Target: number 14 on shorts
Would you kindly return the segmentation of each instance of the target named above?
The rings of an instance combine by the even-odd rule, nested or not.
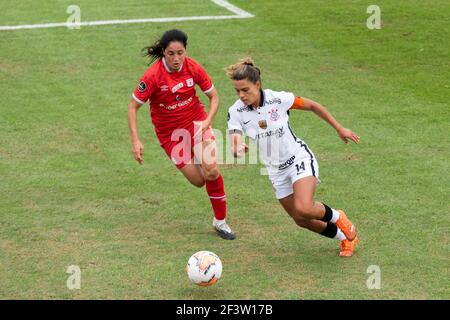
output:
[[[305,165],[303,161],[302,160],[301,164],[297,164],[295,165],[297,170],[297,175],[301,174],[304,170],[305,172]]]

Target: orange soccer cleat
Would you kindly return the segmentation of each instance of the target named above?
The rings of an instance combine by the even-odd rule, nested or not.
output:
[[[353,256],[354,251],[359,241],[357,237],[354,237],[356,238],[352,241],[346,240],[341,241],[341,247],[342,251],[340,252],[339,256],[344,257],[349,257]]]
[[[337,227],[343,232],[347,239],[347,240],[351,241],[355,239],[356,235],[356,228],[353,224],[347,217],[344,211],[340,210],[337,211],[340,213],[339,219],[336,222]]]

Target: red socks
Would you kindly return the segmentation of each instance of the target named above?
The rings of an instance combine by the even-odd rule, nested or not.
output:
[[[223,179],[221,175],[214,181],[206,180],[206,190],[211,202],[213,209],[215,218],[218,220],[223,220],[226,216],[226,197],[224,189],[224,184]]]

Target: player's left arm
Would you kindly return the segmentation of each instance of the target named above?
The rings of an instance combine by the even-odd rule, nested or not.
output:
[[[214,88],[206,93],[205,94],[209,100],[209,105],[207,118],[203,121],[202,128],[203,132],[204,131],[211,126],[214,119],[218,111],[219,105],[219,98],[218,91]]]
[[[305,98],[295,97],[293,105],[292,104],[291,109],[299,109],[307,111],[311,111],[315,113],[319,117],[331,125],[336,131],[341,139],[347,144],[349,140],[359,144],[360,137],[349,129],[342,126],[332,115],[325,107],[318,103],[312,100]]]
[[[192,59],[193,65],[193,77],[194,81],[208,98],[209,102],[207,117],[202,123],[202,131],[206,130],[211,126],[219,107],[219,94],[206,70],[199,64]]]

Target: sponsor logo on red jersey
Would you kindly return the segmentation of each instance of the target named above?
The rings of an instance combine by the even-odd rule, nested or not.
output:
[[[180,89],[184,87],[184,86],[183,82],[181,82],[179,83],[173,87],[171,91],[173,92],[171,93],[174,93]]]

